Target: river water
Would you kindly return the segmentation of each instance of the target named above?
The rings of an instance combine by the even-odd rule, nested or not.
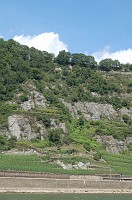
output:
[[[3,193],[5,194],[0,194],[0,200],[132,200],[132,194],[17,194]]]

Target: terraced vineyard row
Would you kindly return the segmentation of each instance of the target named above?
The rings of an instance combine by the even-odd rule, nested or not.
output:
[[[67,170],[63,169],[57,164],[54,162],[49,162],[43,159],[36,155],[14,155],[0,154],[0,170],[10,170],[23,171],[42,172],[52,173],[71,174],[83,174],[81,175],[90,174],[109,174],[111,169],[112,174],[113,173],[114,173],[126,175],[132,175],[132,157],[130,156],[120,155],[116,155],[108,153],[102,153],[102,158],[106,161],[105,165],[95,161],[93,168],[81,169],[71,169]],[[70,158],[60,159],[68,164],[76,161],[79,162],[79,158],[74,157],[70,162]],[[80,161],[86,162],[88,160],[83,158]],[[95,169],[94,167],[95,164]]]
[[[132,175],[132,156],[122,155],[107,153],[103,153],[102,156],[106,161],[114,172],[117,173],[127,175]]]

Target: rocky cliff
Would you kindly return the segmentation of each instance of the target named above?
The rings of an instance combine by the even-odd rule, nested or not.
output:
[[[122,65],[120,62],[120,69],[114,68],[114,61],[110,60],[110,66],[105,59],[102,63],[109,66],[103,68],[104,65],[98,65],[95,61],[93,57],[80,54],[71,54],[64,51],[60,52],[57,57],[46,52],[41,52],[36,49],[23,46],[13,40],[5,41],[1,39],[0,76],[0,133],[7,136],[7,140],[13,136],[14,136],[19,140],[34,140],[35,138],[39,141],[44,140],[49,142],[48,145],[60,146],[74,142],[82,145],[86,149],[99,147],[97,143],[100,143],[105,146],[107,150],[115,152],[128,150],[128,146],[131,146],[132,128],[132,78],[131,65]]]

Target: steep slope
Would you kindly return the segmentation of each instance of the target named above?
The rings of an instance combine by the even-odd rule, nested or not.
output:
[[[86,56],[82,54],[72,54],[62,51],[55,59],[54,55],[21,45],[13,40],[4,41],[3,39],[0,39],[0,124],[1,135],[0,137],[1,149],[10,149],[19,143],[15,141],[32,141],[32,146],[43,148],[46,146],[56,146],[60,147],[74,143],[83,145],[84,151],[106,149],[113,152],[131,151],[132,147],[132,79],[131,65],[123,65],[118,62],[119,68],[115,62],[111,60],[106,63],[107,60],[97,64],[92,56]],[[108,65],[104,69],[104,62]]]

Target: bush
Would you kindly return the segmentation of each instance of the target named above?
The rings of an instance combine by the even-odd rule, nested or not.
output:
[[[8,148],[10,149],[15,148],[17,140],[18,139],[14,136],[13,136],[9,139],[8,140]]]
[[[127,124],[131,123],[130,122],[130,117],[126,114],[125,113],[122,117],[123,121]]]
[[[93,160],[99,161],[101,158],[101,154],[98,152],[96,152],[93,157],[95,159]]]
[[[52,131],[51,129],[48,135],[48,138],[50,142],[51,142],[57,146],[61,144],[61,140],[60,133],[61,135],[60,130],[61,129],[53,129]]]
[[[19,97],[20,101],[23,102],[28,101],[28,96],[24,95],[23,95]]]
[[[40,116],[41,115],[37,116],[37,120],[40,121],[44,122],[43,123],[46,127],[46,128],[50,127],[51,121],[49,116],[47,115],[42,115]]]
[[[6,139],[8,138],[2,135],[0,135],[0,150],[9,150],[15,147],[17,141],[16,137],[12,136],[10,139]]]
[[[86,144],[85,142],[84,147],[87,151],[90,151],[91,149],[91,145],[87,143]]]

